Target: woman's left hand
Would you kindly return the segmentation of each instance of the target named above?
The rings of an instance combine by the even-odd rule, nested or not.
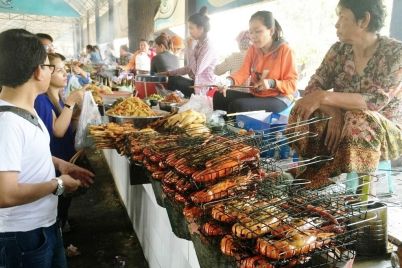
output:
[[[329,116],[330,114],[331,118],[328,122],[327,131],[325,139],[325,144],[329,152],[333,155],[334,155],[343,137],[342,135],[344,124],[344,115],[341,109],[337,108],[329,107],[330,111]]]
[[[293,109],[295,114],[299,116],[302,121],[307,120],[308,120],[313,113],[318,109],[320,108],[322,97],[323,99],[323,94],[325,94],[325,92],[321,90],[317,90],[302,98],[297,101]]]

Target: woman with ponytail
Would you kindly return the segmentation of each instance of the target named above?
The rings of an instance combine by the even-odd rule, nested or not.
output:
[[[280,112],[286,109],[294,100],[294,95],[297,94],[296,88],[297,74],[293,52],[283,38],[282,28],[269,11],[259,11],[251,16],[249,23],[249,33],[253,44],[248,50],[241,68],[236,72],[227,78],[219,92],[215,93],[213,101],[215,110],[224,110],[230,112],[240,112],[258,110],[265,110],[271,112]],[[229,90],[226,90],[228,86],[235,85],[242,85],[249,77],[253,86],[249,93]]]
[[[208,87],[192,89],[191,86],[195,85],[206,85],[215,84],[216,76],[213,71],[218,60],[218,56],[211,44],[211,41],[208,37],[208,33],[210,29],[209,17],[206,14],[207,10],[206,7],[202,7],[199,12],[192,15],[188,18],[188,28],[191,38],[197,41],[197,43],[189,56],[187,66],[172,71],[161,73],[169,76],[168,89],[173,90],[179,89],[186,97],[190,97],[192,93],[201,94],[206,94],[209,88]],[[187,79],[180,76],[188,74],[191,79]]]
[[[151,74],[170,71],[179,68],[179,58],[171,52],[172,48],[172,43],[170,37],[165,33],[160,34],[155,40],[155,47],[157,55],[151,60]]]

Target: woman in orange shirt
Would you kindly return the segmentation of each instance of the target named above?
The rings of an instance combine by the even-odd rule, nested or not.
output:
[[[293,52],[282,37],[282,30],[279,24],[274,18],[271,12],[267,11],[259,11],[251,16],[249,23],[249,32],[253,44],[248,50],[242,66],[239,71],[228,77],[225,83],[226,86],[237,85],[242,85],[250,76],[253,87],[249,93],[230,90],[222,89],[214,95],[213,102],[215,110],[224,110],[230,113],[257,110],[264,110],[272,112],[280,112],[284,110],[293,102],[296,89],[297,74]]]

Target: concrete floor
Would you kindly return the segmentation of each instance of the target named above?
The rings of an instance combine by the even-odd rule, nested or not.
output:
[[[143,254],[142,250],[125,209],[120,200],[115,187],[114,182],[102,154],[98,151],[91,151],[90,158],[92,168],[96,171],[96,182],[88,192],[81,196],[74,198],[70,210],[70,217],[73,221],[71,228],[71,232],[64,234],[64,241],[67,246],[71,244],[77,247],[81,254],[79,256],[68,258],[69,267],[74,268],[120,268],[124,267],[131,268],[147,268],[148,264]]]

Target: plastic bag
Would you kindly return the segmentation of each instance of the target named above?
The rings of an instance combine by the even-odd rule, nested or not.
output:
[[[208,121],[211,116],[212,112],[213,112],[212,103],[211,99],[207,96],[203,95],[196,95],[192,94],[188,102],[181,106],[178,112],[180,113],[190,109],[205,114]]]
[[[90,91],[86,91],[84,94],[81,113],[78,123],[75,139],[75,148],[77,151],[83,148],[91,146],[92,144],[91,140],[88,139],[87,133],[87,129],[89,124],[93,125],[97,125],[101,123],[101,116],[97,105],[94,100]]]
[[[223,127],[225,124],[225,120],[223,117],[228,113],[225,111],[220,110],[217,110],[213,111],[209,119],[208,124],[213,127]]]

